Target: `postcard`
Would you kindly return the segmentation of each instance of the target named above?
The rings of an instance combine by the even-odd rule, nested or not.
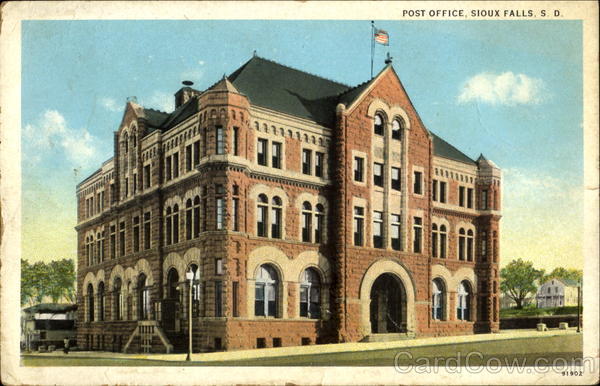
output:
[[[79,2],[9,2],[2,5],[1,116],[2,383],[16,384],[596,384],[599,376],[598,340],[598,5],[594,2]]]

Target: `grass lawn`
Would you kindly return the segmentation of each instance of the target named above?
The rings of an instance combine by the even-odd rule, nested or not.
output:
[[[470,356],[469,366],[478,366],[484,364],[491,358],[497,358],[503,363],[513,363],[514,359],[520,364],[532,365],[537,358],[546,358],[550,364],[555,358],[563,358],[570,362],[575,359],[582,357],[582,334],[506,340],[499,340],[487,342],[451,344],[425,347],[401,348],[371,351],[318,354],[263,358],[258,358],[243,360],[211,362],[162,361],[156,360],[76,357],[76,353],[58,357],[44,356],[22,355],[22,364],[26,366],[215,366],[393,366],[395,356],[400,352],[406,353],[401,356],[400,365],[421,365],[423,360],[427,360],[433,365],[435,359],[440,366],[449,358],[457,358],[452,364],[464,365],[466,356],[470,353],[482,353]]]

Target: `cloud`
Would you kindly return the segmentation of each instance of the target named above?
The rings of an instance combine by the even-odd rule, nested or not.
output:
[[[204,65],[205,63],[205,61],[201,60],[199,60],[198,63],[200,65]]]
[[[473,101],[478,102],[482,102],[494,105],[502,105],[537,104],[543,100],[544,83],[541,79],[533,78],[523,74],[515,74],[511,72],[506,72],[498,74],[483,72],[466,80],[463,84],[457,99],[458,103],[465,103]]]
[[[106,97],[107,98],[102,98],[100,102],[101,102],[102,106],[109,111],[115,112],[119,112],[123,111],[124,107],[118,104],[115,99]]]
[[[38,119],[35,123],[26,125],[24,129],[24,137],[26,140],[26,149],[30,150],[27,158],[29,162],[40,162],[44,151],[54,151],[64,154],[69,161],[73,163],[73,168],[87,166],[94,162],[97,155],[96,149],[94,145],[98,142],[96,138],[90,134],[88,130],[84,128],[80,129],[74,129],[69,127],[63,115],[55,110],[46,110]]]
[[[155,91],[150,97],[140,98],[140,104],[145,107],[155,109],[166,112],[172,112],[174,109],[174,96],[170,93]]]

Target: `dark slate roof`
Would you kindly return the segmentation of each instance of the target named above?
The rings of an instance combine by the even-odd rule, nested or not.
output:
[[[574,287],[578,286],[578,282],[576,280],[568,279],[559,278],[558,280],[562,281],[565,285],[569,286]]]
[[[62,304],[56,303],[41,303],[36,305],[23,309],[24,312],[33,313],[65,313],[65,312],[77,310],[77,304],[66,303]]]
[[[348,90],[349,86],[323,78],[255,56],[228,77],[239,92],[247,96],[252,104],[295,116],[311,120],[321,124],[331,126],[335,120],[335,109],[338,102],[338,95]]]
[[[160,128],[162,125],[168,118],[170,114],[160,111],[148,108],[144,108],[144,113],[149,126],[152,128]]]
[[[389,67],[391,67],[391,64],[388,64],[373,78],[343,92],[339,97],[339,102],[344,104],[348,107],[361,95],[363,91],[367,89],[379,76],[382,73]]]
[[[433,138],[434,155],[437,156],[469,164],[475,164],[475,161],[441,138],[432,132],[430,131]]]
[[[191,97],[188,101],[180,106],[174,111],[170,114],[168,119],[162,124],[162,128],[165,130],[172,128],[192,115],[198,112],[198,101],[197,97]]]

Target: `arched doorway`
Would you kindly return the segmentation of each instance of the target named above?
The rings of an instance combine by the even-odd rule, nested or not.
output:
[[[167,298],[172,299],[179,300],[179,291],[178,287],[179,283],[179,274],[175,268],[171,268],[168,272],[167,279]]]
[[[371,333],[395,333],[406,332],[407,322],[406,306],[407,300],[405,289],[399,278],[389,273],[384,273],[379,276],[372,285],[370,293],[370,311]]]

